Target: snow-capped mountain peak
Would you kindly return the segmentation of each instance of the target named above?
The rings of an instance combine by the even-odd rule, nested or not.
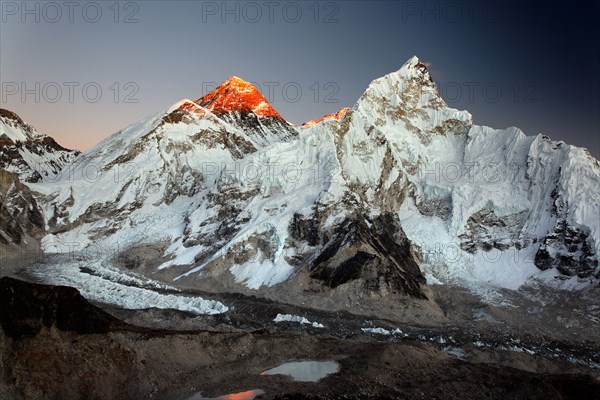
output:
[[[272,117],[282,119],[281,115],[274,109],[268,101],[253,84],[233,75],[211,92],[196,100],[196,103],[210,110],[217,115],[235,112],[247,113],[252,111],[256,116],[263,117]]]
[[[415,70],[420,72],[418,73],[429,75],[426,65],[415,55],[414,54],[400,69],[400,71],[404,71]]]
[[[14,112],[4,109],[0,109],[0,168],[17,175],[21,181],[30,182],[37,182],[44,179],[53,179],[65,165],[72,161],[80,152],[64,148],[54,141],[54,139],[35,130],[32,126],[27,124]]]
[[[13,142],[31,140],[43,136],[34,130],[31,126],[27,124],[14,112],[4,109],[0,109],[0,141],[5,142],[9,140]]]
[[[416,105],[417,101],[422,106],[427,106],[433,108],[442,108],[447,106],[441,97],[439,93],[436,85],[429,73],[426,66],[415,55],[398,70],[388,74],[371,82],[361,99],[367,97],[371,97],[388,96],[391,103],[397,105],[399,101],[403,100],[411,105]]]
[[[371,82],[350,113],[346,115],[354,118],[358,118],[365,123],[365,129],[381,128],[398,132],[405,132],[418,139],[423,144],[429,143],[434,136],[451,134],[456,135],[462,135],[468,132],[473,123],[471,114],[467,111],[450,108],[441,97],[437,86],[433,81],[424,63],[416,57],[412,57],[398,70],[388,74]]]
[[[204,113],[205,113],[205,110],[195,102],[192,100],[185,98],[175,103],[170,107],[167,109],[166,114],[169,114],[177,110],[193,110],[197,112]]]
[[[301,128],[307,128],[317,124],[323,121],[330,120],[341,120],[341,118],[351,109],[348,107],[344,107],[337,112],[335,113],[327,114],[319,118],[312,120],[306,122],[301,125]]]
[[[291,124],[282,118],[269,102],[253,84],[233,75],[211,92],[194,101],[194,102],[209,111],[223,121],[245,132],[258,147],[265,147],[277,142],[289,141],[299,134]]]

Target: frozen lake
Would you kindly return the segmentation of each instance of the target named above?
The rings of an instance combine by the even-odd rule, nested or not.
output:
[[[276,367],[263,372],[262,375],[289,375],[294,381],[309,382],[316,382],[328,375],[333,374],[338,372],[340,368],[339,364],[335,361],[308,361],[293,361],[287,362]]]

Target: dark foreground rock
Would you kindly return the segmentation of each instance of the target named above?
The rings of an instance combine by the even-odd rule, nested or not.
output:
[[[475,364],[448,357],[429,344],[416,341],[377,341],[367,336],[352,340],[296,334],[274,333],[266,330],[231,333],[166,331],[135,327],[122,322],[89,303],[73,288],[38,285],[3,277],[0,281],[0,316],[2,328],[0,335],[0,399],[180,399],[197,392],[210,397],[256,389],[264,390],[264,399],[580,399],[596,399],[600,390],[600,384],[591,377],[583,375],[538,374],[492,364]],[[260,376],[261,371],[293,359],[337,360],[341,366],[340,372],[329,376],[316,383],[295,382],[284,376]]]
[[[34,337],[39,334],[42,329],[55,327],[61,331],[73,331],[80,334],[105,333],[115,330],[123,329],[125,324],[90,303],[80,294],[78,290],[70,287],[41,285],[25,282],[8,277],[2,277],[0,281],[0,321],[3,331],[10,338],[15,339]]]

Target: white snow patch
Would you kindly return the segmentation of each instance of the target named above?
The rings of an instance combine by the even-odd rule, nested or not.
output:
[[[361,328],[362,331],[366,333],[385,335],[389,336],[390,335],[403,335],[403,333],[400,329],[396,328],[395,329],[391,331],[384,328],[378,327],[368,327],[366,328]]]
[[[294,322],[302,324],[309,324],[316,328],[322,328],[326,327],[322,324],[317,322],[311,322],[307,319],[304,317],[294,315],[286,314],[280,314],[278,313],[276,317],[273,321],[277,323],[282,322]]]

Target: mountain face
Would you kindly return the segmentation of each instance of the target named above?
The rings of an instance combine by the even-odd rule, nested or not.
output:
[[[254,85],[233,75],[213,91],[196,100],[195,103],[206,108],[220,118],[241,128],[248,134],[253,136],[254,140],[264,146],[283,140],[289,140],[297,136],[297,132],[270,104]]]
[[[20,181],[17,175],[0,169],[0,246],[17,245],[21,245],[27,242],[29,238],[40,238],[44,231],[44,219],[40,208],[34,196],[29,188]]]
[[[598,244],[600,240],[600,163],[585,150],[540,136],[528,137],[515,127],[501,130],[475,125],[470,113],[447,107],[424,65],[414,56],[399,70],[372,82],[353,108],[296,129],[284,119],[251,84],[233,76],[214,91],[194,101],[184,100],[115,134],[75,159],[68,169],[51,182],[30,183],[28,187],[40,194],[46,232],[43,245],[49,252],[76,247],[84,253],[94,249],[95,263],[121,265],[184,285],[207,289],[307,291],[320,295],[351,294],[375,296],[406,295],[417,298],[427,298],[426,282],[457,282],[472,287],[489,285],[515,289],[532,278],[563,288],[580,288],[598,279]],[[151,255],[136,250],[142,245],[155,248]]]
[[[20,180],[27,182],[38,182],[44,180],[52,180],[66,164],[70,163],[80,152],[63,148],[50,137],[38,132],[32,127],[24,122],[16,113],[0,108],[0,168],[18,175]]]
[[[32,127],[24,122],[16,113],[0,108],[0,251],[13,251],[17,248],[32,244],[43,236],[45,232],[45,222],[41,207],[35,195],[25,183],[30,182],[50,181],[56,178],[57,174],[79,154],[79,152],[63,148],[50,137],[38,132]]]

